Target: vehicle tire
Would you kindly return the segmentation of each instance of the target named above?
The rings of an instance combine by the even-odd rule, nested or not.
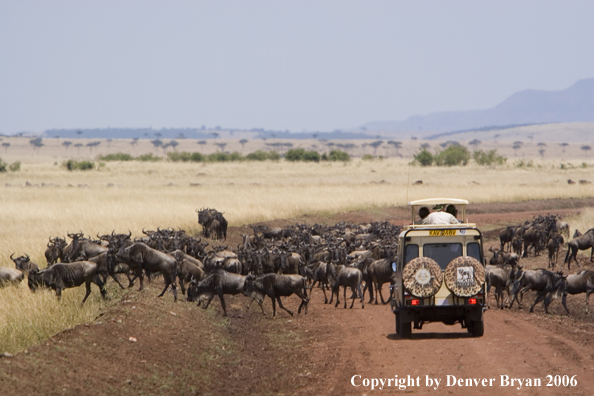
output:
[[[443,278],[442,272],[437,262],[430,258],[426,257],[418,257],[406,264],[402,273],[403,283],[405,287],[414,297],[425,298],[433,296],[440,289]]]
[[[474,322],[470,321],[466,324],[466,328],[468,332],[468,333],[473,334],[473,323]]]
[[[484,321],[480,320],[482,321],[474,321],[472,322],[471,333],[474,337],[482,337],[484,334]]]
[[[399,335],[400,335],[400,330],[401,332],[400,325],[400,315],[397,311],[395,314],[396,326],[396,334]]]
[[[449,290],[455,295],[459,297],[470,297],[479,293],[485,281],[485,270],[482,264],[474,258],[467,256],[463,256],[461,257],[457,257],[448,264],[444,272],[444,280]]]

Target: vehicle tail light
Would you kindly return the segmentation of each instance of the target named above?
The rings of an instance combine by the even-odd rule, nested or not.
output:
[[[470,298],[466,301],[468,301],[468,304],[472,305],[476,305],[477,303],[477,299],[475,298]]]
[[[410,301],[411,305],[415,306],[420,305],[420,300],[416,299],[414,299]]]

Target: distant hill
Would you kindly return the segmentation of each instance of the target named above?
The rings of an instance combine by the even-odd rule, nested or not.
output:
[[[534,124],[539,124],[569,122],[594,122],[594,78],[577,81],[573,86],[561,91],[526,90],[514,94],[492,109],[464,111],[438,112],[422,116],[413,116],[403,121],[388,121],[370,122],[362,126],[369,132],[375,131],[380,132],[431,131],[435,132],[468,130],[488,127],[505,126],[522,126]]]

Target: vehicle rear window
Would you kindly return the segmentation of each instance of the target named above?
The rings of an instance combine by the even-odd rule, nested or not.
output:
[[[468,243],[467,246],[467,255],[476,259],[480,262],[482,263],[481,252],[480,245],[477,243]]]
[[[458,243],[444,243],[440,244],[427,244],[423,245],[423,256],[428,257],[436,261],[442,269],[445,269],[447,265],[451,261],[456,258],[462,256],[462,244]]]
[[[413,259],[418,257],[419,255],[419,246],[415,244],[408,244],[410,245],[406,245],[405,252],[405,260],[404,264],[406,264]]]

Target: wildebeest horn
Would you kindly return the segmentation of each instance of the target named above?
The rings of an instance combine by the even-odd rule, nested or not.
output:
[[[25,253],[26,259],[29,260],[30,259],[29,255]]]
[[[10,257],[12,261],[13,260],[14,261],[13,257],[14,253],[12,253]]]
[[[129,229],[129,233],[126,239],[130,239],[131,235],[131,231]]]

